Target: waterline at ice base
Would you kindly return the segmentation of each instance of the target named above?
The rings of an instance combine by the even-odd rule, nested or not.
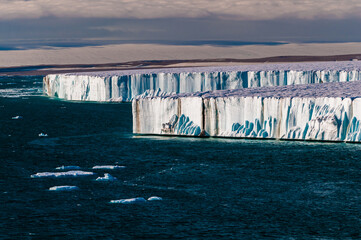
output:
[[[49,96],[66,100],[79,101],[130,101],[140,95],[150,92],[173,93],[186,93],[221,90],[251,88],[256,87],[278,86],[335,82],[341,82],[356,81],[361,79],[361,61],[344,61],[342,62],[320,62],[298,63],[276,64],[263,64],[231,66],[203,67],[171,68],[115,71],[59,74],[52,74],[44,77],[43,84],[44,92]]]

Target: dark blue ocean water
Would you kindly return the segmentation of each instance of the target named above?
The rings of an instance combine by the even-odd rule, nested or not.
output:
[[[299,142],[155,137],[132,136],[131,104],[110,104],[66,102],[52,99],[41,95],[41,77],[2,77],[0,84],[0,239],[239,239],[361,239],[361,145],[356,144]],[[100,182],[94,181],[97,176],[72,178],[30,178],[33,173],[52,171],[61,165],[77,165],[86,171],[93,171],[101,176],[106,172],[119,179],[113,182]],[[164,200],[137,204],[110,204],[109,200],[157,196]],[[74,185],[80,187],[79,191],[63,192],[47,191],[50,187],[59,185]],[[127,168],[115,170],[91,170],[94,165],[123,165]],[[49,137],[39,137],[38,133],[46,133]],[[22,116],[22,119],[12,120],[13,116]]]

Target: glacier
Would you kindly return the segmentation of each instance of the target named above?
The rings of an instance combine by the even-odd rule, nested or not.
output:
[[[262,87],[190,93],[154,95],[150,96],[139,96],[132,101],[133,122],[133,134],[149,134],[195,136],[277,139],[333,141],[361,142],[361,80],[353,82],[339,82],[312,84],[306,84],[270,87]]]
[[[281,86],[299,84],[307,84],[333,82],[344,82],[361,80],[361,61],[343,61],[339,62],[321,62],[270,64],[262,64],[231,66],[203,67],[172,68],[152,69],[144,69],[117,71],[55,74],[46,75],[43,80],[43,90],[49,96],[66,100],[81,101],[130,101],[139,95],[156,92],[161,93],[186,93],[233,89],[249,88],[271,86]]]

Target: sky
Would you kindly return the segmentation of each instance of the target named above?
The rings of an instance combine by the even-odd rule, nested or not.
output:
[[[97,45],[119,43],[151,43],[200,45],[204,44],[227,45],[239,45],[255,42],[266,44],[277,42],[361,42],[361,1],[355,0],[221,0],[106,0],[0,0],[0,50],[36,48],[43,48],[47,46],[74,46]]]

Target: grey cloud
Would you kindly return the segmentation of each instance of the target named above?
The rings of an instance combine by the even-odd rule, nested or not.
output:
[[[157,33],[164,32],[165,30],[157,28],[145,28],[141,26],[138,25],[130,27],[122,26],[117,25],[117,26],[112,25],[110,26],[101,26],[89,27],[89,29],[100,30],[104,30],[108,32],[112,32],[131,33],[143,33],[141,34],[148,33]]]
[[[35,19],[2,20],[0,26],[0,47],[15,48],[33,48],[51,46],[77,46],[125,43],[148,43],[171,44],[183,44],[198,45],[202,44],[229,45],[237,45],[243,42],[342,42],[361,41],[361,32],[357,30],[361,24],[361,19],[325,20],[300,20],[300,19],[253,21],[216,19],[212,18],[152,19],[138,19],[72,18],[43,18]]]
[[[0,19],[39,18],[43,17],[76,18],[125,18],[142,19],[165,18],[207,18],[212,17],[225,19],[244,20],[267,20],[284,18],[305,19],[340,19],[353,17],[357,18],[361,18],[361,1],[357,0],[278,0],[174,0],[170,1],[166,0],[109,0],[105,1],[83,0],[32,0],[28,1],[16,0],[0,0]]]

